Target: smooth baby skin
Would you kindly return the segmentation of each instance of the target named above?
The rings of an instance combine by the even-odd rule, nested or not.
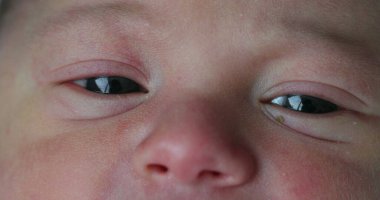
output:
[[[193,200],[219,199],[260,200],[333,200],[362,199],[375,200],[380,198],[380,52],[380,5],[378,1],[331,0],[313,1],[289,0],[278,1],[258,0],[191,0],[185,1],[163,0],[120,1],[106,0],[30,0],[14,2],[4,17],[1,30],[0,47],[0,199],[15,200],[37,199],[124,200],[174,199]],[[270,103],[277,97],[289,94],[299,94],[317,97],[338,105],[339,110],[324,114],[302,113]],[[145,90],[122,94],[100,94],[82,87],[84,79],[108,76],[130,78]]]

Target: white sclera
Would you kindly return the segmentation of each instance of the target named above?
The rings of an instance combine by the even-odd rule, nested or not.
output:
[[[290,106],[295,110],[302,110],[302,106],[303,106],[301,97],[299,96],[293,96],[289,97],[285,96],[280,96],[282,97],[278,97],[272,100],[271,103],[281,106]]]
[[[87,85],[87,81],[88,83],[87,79],[82,79],[80,80],[76,80],[73,82],[77,85],[85,88]]]

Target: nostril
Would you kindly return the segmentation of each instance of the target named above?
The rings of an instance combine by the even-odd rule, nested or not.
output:
[[[160,164],[150,164],[149,166],[148,164],[146,168],[148,172],[152,173],[161,174],[165,174],[169,171],[168,167],[165,166]]]
[[[210,178],[214,179],[216,178],[220,178],[224,175],[220,172],[211,170],[203,170],[205,171],[200,172],[198,176],[199,179]]]

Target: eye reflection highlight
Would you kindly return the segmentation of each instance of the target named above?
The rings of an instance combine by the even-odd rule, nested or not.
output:
[[[276,105],[295,111],[311,114],[323,114],[338,111],[338,106],[333,103],[330,102],[322,99],[310,96],[304,95],[284,95],[286,96],[281,96],[276,98],[271,101],[272,104]]]
[[[74,81],[74,85],[75,84],[91,92],[93,92],[103,94],[119,94],[136,93],[141,92],[146,93],[145,89],[140,86],[139,84],[132,80],[128,78],[115,76],[109,77],[103,76],[105,77],[95,77],[84,79]]]

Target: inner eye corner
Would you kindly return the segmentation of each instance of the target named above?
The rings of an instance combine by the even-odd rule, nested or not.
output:
[[[273,100],[274,99],[278,97],[265,97],[266,98],[262,98],[258,99],[258,102],[264,104],[271,104],[271,103]],[[281,96],[277,96],[279,97]]]
[[[142,86],[139,84],[140,86],[141,93],[147,94],[151,92],[146,88],[147,87]]]

